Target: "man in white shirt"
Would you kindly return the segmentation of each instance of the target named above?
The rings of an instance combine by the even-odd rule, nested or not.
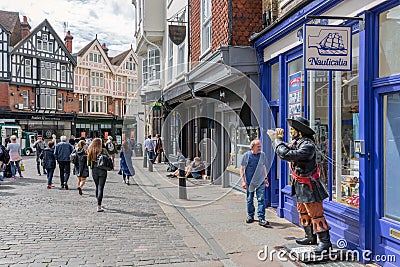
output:
[[[148,136],[146,140],[145,139],[144,145],[146,152],[151,163],[154,164],[155,160],[155,148],[153,140],[150,138],[153,136],[149,135]]]

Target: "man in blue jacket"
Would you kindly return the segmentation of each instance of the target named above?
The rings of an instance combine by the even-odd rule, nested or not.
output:
[[[60,141],[56,146],[54,154],[57,161],[59,165],[60,173],[61,190],[64,187],[67,191],[68,189],[68,185],[67,185],[70,174],[70,156],[74,148],[67,140],[66,136],[60,136]]]

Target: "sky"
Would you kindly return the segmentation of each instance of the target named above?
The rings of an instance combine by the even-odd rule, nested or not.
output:
[[[73,40],[73,53],[77,52],[86,45],[97,37],[101,44],[105,43],[109,49],[109,55],[113,56],[129,49],[134,42],[134,7],[131,0],[0,0],[0,10],[19,12],[21,21],[23,16],[27,16],[30,25],[32,30],[42,22],[47,19],[63,41],[65,36],[65,23],[68,25],[66,30],[70,30]]]

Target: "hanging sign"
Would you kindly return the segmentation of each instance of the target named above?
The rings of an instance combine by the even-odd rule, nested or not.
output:
[[[169,37],[172,42],[177,45],[179,45],[185,40],[186,36],[186,26],[174,25],[169,25]]]
[[[293,118],[299,116],[301,116],[302,104],[302,75],[300,71],[289,76],[289,82],[288,86],[289,90],[288,95],[288,102],[289,118]]]
[[[306,25],[304,27],[304,41],[303,45],[304,53],[304,65],[306,70],[328,70],[349,71],[352,67],[352,58],[351,27],[345,26],[314,25]]]

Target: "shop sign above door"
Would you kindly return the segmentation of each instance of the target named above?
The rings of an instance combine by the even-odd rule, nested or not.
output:
[[[304,27],[304,40],[303,44],[304,54],[304,66],[306,70],[330,70],[347,71],[351,70],[352,64],[352,58],[351,27],[345,26],[315,25],[310,25],[306,24]]]

